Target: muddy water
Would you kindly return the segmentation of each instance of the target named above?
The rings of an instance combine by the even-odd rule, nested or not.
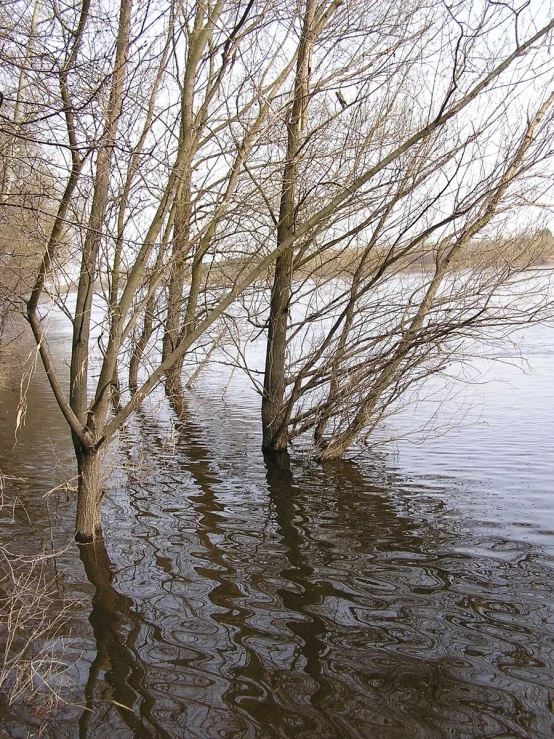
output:
[[[56,586],[75,605],[62,655],[69,669],[54,685],[67,702],[50,711],[38,703],[12,710],[2,705],[3,727],[9,736],[95,737],[377,737],[551,737],[554,732],[554,332],[540,326],[521,336],[532,366],[525,375],[513,366],[509,346],[501,364],[488,370],[487,383],[468,389],[441,406],[441,424],[453,417],[464,423],[419,445],[405,439],[324,468],[311,463],[298,451],[273,459],[261,456],[257,398],[239,378],[216,372],[202,376],[195,391],[187,396],[188,422],[182,425],[158,397],[128,425],[108,463],[111,469],[104,511],[105,543],[94,549],[70,545],[74,498],[68,491],[43,494],[67,475],[71,459],[69,437],[39,374],[30,383],[27,421],[13,452],[14,393],[2,397],[0,443],[3,473],[24,479],[7,482],[7,492],[23,503],[3,512],[1,538],[22,553],[71,546],[57,558]],[[404,436],[414,421],[410,407],[386,428],[390,434]],[[57,318],[53,325],[62,366],[67,327]],[[419,426],[435,411],[433,397],[416,412]]]

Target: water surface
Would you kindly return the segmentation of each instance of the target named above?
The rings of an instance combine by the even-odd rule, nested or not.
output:
[[[94,548],[71,545],[75,498],[71,492],[43,493],[66,477],[72,461],[69,436],[39,373],[30,384],[26,424],[13,451],[16,394],[2,396],[0,447],[3,473],[25,479],[8,481],[6,491],[24,504],[2,512],[2,540],[21,553],[70,547],[57,559],[57,588],[75,603],[63,656],[70,668],[56,686],[67,702],[46,713],[38,706],[1,709],[4,731],[15,738],[33,732],[52,737],[374,737],[550,737],[554,732],[554,501],[551,488],[554,477],[554,334],[548,327],[537,327],[523,335],[531,365],[524,375],[510,361],[488,368],[487,383],[469,388],[441,407],[441,421],[464,417],[459,427],[418,444],[404,438],[414,422],[412,407],[388,423],[387,432],[402,439],[325,467],[312,463],[299,448],[275,458],[261,455],[257,397],[242,378],[217,371],[204,373],[187,397],[187,423],[176,418],[158,394],[129,424],[111,456],[104,515],[104,542]],[[61,367],[68,327],[53,317]],[[427,402],[416,411],[420,427],[435,406]]]

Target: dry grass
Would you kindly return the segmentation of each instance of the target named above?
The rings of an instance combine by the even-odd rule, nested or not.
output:
[[[16,554],[5,545],[0,545],[0,655],[0,692],[8,705],[13,706],[21,702],[32,703],[33,707],[49,712],[63,699],[60,689],[64,682],[63,677],[71,665],[63,659],[66,648],[64,633],[67,629],[70,613],[76,604],[65,602],[60,595],[53,564],[59,553],[29,557]],[[6,478],[0,474],[0,511],[11,516],[16,505],[22,505],[16,500],[8,504],[3,491]]]
[[[546,230],[530,236],[474,240],[464,247],[452,265],[452,269],[496,269],[508,266],[518,270],[541,266],[554,266],[554,237]],[[335,278],[351,278],[357,269],[364,254],[364,247],[351,247],[344,249],[330,249],[319,253],[302,255],[296,258],[295,273],[297,279],[329,280]],[[374,275],[386,260],[392,262],[386,273],[430,272],[434,268],[438,250],[449,249],[430,243],[424,243],[412,249],[406,255],[398,256],[402,251],[402,246],[375,246],[365,258],[363,269],[366,276]],[[237,281],[256,265],[256,256],[241,258],[203,265],[203,279],[213,288],[222,288]],[[269,268],[259,279],[271,281],[272,268]]]

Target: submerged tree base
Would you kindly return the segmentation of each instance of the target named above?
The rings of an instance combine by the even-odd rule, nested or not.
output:
[[[77,454],[79,478],[77,497],[77,506],[75,534],[75,540],[79,543],[91,543],[101,535],[101,508],[103,496],[102,481],[102,452],[90,449],[86,450],[80,449]]]
[[[77,531],[75,534],[75,540],[77,544],[93,544],[98,541],[103,539],[103,534],[101,526],[97,526],[93,534],[89,534],[83,533]]]

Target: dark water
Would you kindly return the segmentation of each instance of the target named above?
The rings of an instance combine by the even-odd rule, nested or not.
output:
[[[7,736],[96,737],[385,737],[551,737],[554,733],[554,454],[554,335],[542,326],[523,336],[534,371],[523,375],[509,363],[489,371],[489,382],[442,406],[443,417],[459,414],[472,402],[461,427],[418,445],[403,441],[361,454],[354,460],[324,467],[311,463],[298,449],[275,459],[261,456],[257,399],[237,376],[220,399],[229,376],[207,373],[187,398],[188,422],[180,423],[158,396],[126,429],[108,463],[111,469],[104,511],[105,541],[95,548],[70,545],[75,501],[65,490],[43,499],[44,492],[67,476],[71,458],[68,435],[39,375],[30,384],[28,420],[13,454],[14,394],[2,397],[0,441],[2,472],[27,479],[6,482],[6,493],[25,504],[2,510],[1,539],[19,553],[70,547],[56,559],[58,593],[75,603],[62,656],[69,668],[53,685],[67,702],[46,711],[36,698],[31,706],[0,707]],[[388,430],[401,434],[413,423],[409,409]],[[54,322],[63,363],[64,328]],[[418,410],[421,424],[432,403]]]

